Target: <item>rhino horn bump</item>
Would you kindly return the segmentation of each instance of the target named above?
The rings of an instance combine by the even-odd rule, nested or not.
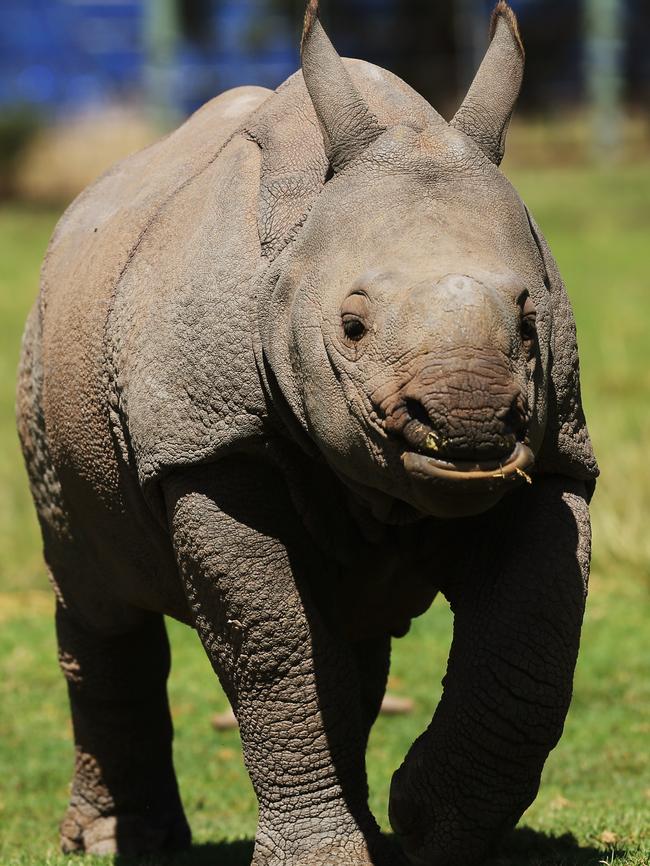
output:
[[[493,12],[490,28],[490,43],[485,56],[464,100],[451,122],[452,126],[467,134],[496,165],[500,164],[504,156],[506,134],[523,79],[525,54],[516,16],[505,0],[499,0]]]
[[[357,88],[343,62],[333,46],[320,22],[318,0],[309,0],[306,10],[302,44],[302,66],[304,79],[321,128],[327,156],[334,172],[340,172],[385,131]]]

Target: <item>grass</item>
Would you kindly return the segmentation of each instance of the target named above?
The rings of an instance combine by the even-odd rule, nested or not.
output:
[[[647,243],[650,231],[650,166],[639,166],[599,172],[590,169],[518,171],[514,179],[548,236],[569,287],[579,324],[585,400],[603,474],[593,506],[595,541],[592,587],[573,702],[563,739],[547,763],[540,795],[494,862],[504,866],[644,866],[650,862],[650,682],[647,675],[650,572],[650,472],[647,461],[650,445],[650,350],[646,331],[650,322]],[[56,664],[50,597],[40,558],[40,545],[13,429],[13,384],[22,323],[36,291],[39,262],[55,218],[53,213],[7,207],[0,211],[0,768],[0,866],[59,866],[67,862],[56,850],[56,825],[65,807],[72,761],[71,738],[65,692]],[[215,734],[209,725],[212,712],[225,708],[225,701],[193,632],[172,621],[169,626],[175,659],[170,688],[176,731],[178,777],[197,844],[191,853],[169,862],[191,866],[248,864],[255,825],[255,805],[235,732]],[[450,613],[439,601],[405,640],[395,643],[391,690],[414,697],[417,710],[409,717],[381,718],[373,733],[368,761],[373,809],[385,826],[389,777],[415,736],[426,725],[439,694],[450,634]]]

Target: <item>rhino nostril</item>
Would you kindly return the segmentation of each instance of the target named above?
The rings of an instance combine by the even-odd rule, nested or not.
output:
[[[527,422],[527,413],[525,400],[521,394],[517,394],[513,399],[510,406],[504,407],[498,410],[496,414],[497,419],[503,423],[505,433],[517,435],[525,430]]]
[[[411,420],[416,421],[428,427],[431,427],[431,420],[429,414],[423,404],[416,399],[408,398],[405,402],[405,408]]]
[[[433,428],[432,420],[424,405],[418,399],[408,398],[404,401],[404,423],[399,432],[412,447],[425,451],[438,450],[440,446],[440,440]]]

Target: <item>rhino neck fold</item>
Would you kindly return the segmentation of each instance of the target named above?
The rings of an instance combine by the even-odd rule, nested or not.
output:
[[[283,392],[263,350],[261,344],[255,347],[256,362],[260,379],[266,398],[270,417],[283,434],[293,442],[307,455],[312,458],[319,458],[318,452],[305,427],[293,411]]]

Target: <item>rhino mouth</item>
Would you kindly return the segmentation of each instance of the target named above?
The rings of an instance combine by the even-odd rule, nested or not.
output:
[[[531,483],[529,472],[534,462],[534,454],[528,446],[518,441],[510,454],[499,459],[483,461],[456,461],[444,458],[440,455],[434,456],[418,451],[407,451],[402,454],[402,462],[406,471],[411,475],[423,480],[444,483],[455,486],[462,485],[473,487],[478,485],[496,489],[506,484]]]

